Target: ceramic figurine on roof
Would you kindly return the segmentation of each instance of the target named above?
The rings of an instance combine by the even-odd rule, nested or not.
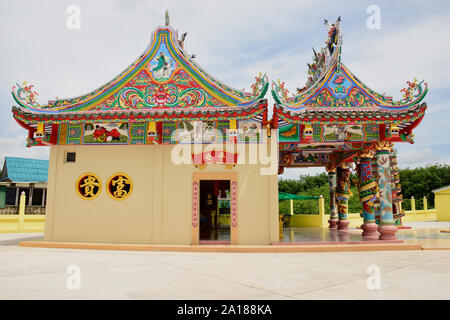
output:
[[[341,17],[338,17],[338,18],[334,24],[330,24],[325,18],[324,23],[328,32],[328,38],[326,42],[330,57],[333,54],[338,44],[338,41],[340,33],[340,25]]]
[[[403,95],[402,100],[395,101],[390,97],[375,92],[358,79],[342,62],[342,42],[341,21],[340,16],[333,25],[325,20],[328,34],[325,47],[318,53],[314,50],[313,63],[308,64],[308,77],[305,88],[297,89],[297,95],[288,96],[285,83],[280,81],[272,83],[272,94],[275,101],[272,126],[279,129],[279,151],[280,167],[338,166],[338,184],[344,183],[339,178],[345,176],[349,167],[340,164],[356,163],[356,171],[359,176],[360,197],[363,209],[365,237],[372,239],[377,238],[373,206],[381,208],[376,212],[382,233],[380,238],[385,239],[395,238],[389,225],[393,224],[393,209],[397,225],[400,217],[396,206],[392,204],[392,199],[398,199],[397,188],[391,186],[390,166],[389,161],[395,157],[389,157],[394,142],[413,142],[413,131],[423,119],[427,105],[422,102],[428,90],[427,84],[423,81],[407,82],[408,86],[401,91]],[[338,201],[339,219],[331,219],[330,227],[345,230],[348,223],[345,211],[346,203]],[[304,160],[304,155],[310,153],[322,154],[317,161]],[[375,192],[374,181],[376,181],[379,193]],[[378,200],[374,201],[374,194],[379,194]],[[372,171],[372,161],[376,170]]]

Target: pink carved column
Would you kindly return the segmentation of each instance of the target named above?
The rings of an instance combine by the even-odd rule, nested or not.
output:
[[[198,231],[199,225],[199,182],[197,181],[193,181],[192,188],[192,244],[196,246],[199,242],[199,229]]]
[[[231,237],[231,244],[236,245],[234,244],[238,244],[238,232],[237,228],[238,226],[237,207],[238,191],[237,186],[237,182],[232,180],[230,186],[230,196],[231,200],[230,207],[230,211]]]

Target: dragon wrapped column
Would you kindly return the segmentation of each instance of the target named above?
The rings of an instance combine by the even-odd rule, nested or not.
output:
[[[401,218],[406,214],[401,209],[400,204],[402,201],[402,197],[400,194],[401,190],[399,172],[397,160],[397,150],[393,149],[390,154],[391,176],[392,199],[393,205],[393,212],[394,224],[398,226],[402,226],[402,222]]]
[[[393,218],[392,199],[392,194],[390,166],[390,151],[392,148],[392,143],[383,141],[375,144],[377,166],[378,178],[378,185],[380,197],[380,224],[377,231],[380,233],[379,240],[397,240],[396,236],[397,228],[394,224]]]
[[[360,201],[362,208],[362,213],[364,222],[361,227],[363,230],[362,236],[367,240],[377,240],[379,236],[377,232],[378,226],[375,221],[374,205],[377,200],[377,190],[378,188],[377,183],[372,174],[372,159],[375,153],[371,150],[364,150],[359,154],[358,177],[359,175],[358,188]]]

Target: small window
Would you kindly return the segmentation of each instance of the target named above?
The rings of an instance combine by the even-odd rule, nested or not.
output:
[[[6,197],[5,204],[8,205],[16,205],[16,198],[17,188],[15,187],[7,187],[6,190]]]
[[[65,160],[66,163],[72,162],[75,162],[76,160],[76,153],[74,152],[67,152],[66,155],[66,160],[65,158],[66,162]]]
[[[40,188],[36,188],[32,190],[34,191],[33,192],[32,203],[31,205],[36,206],[42,206],[43,204],[43,190],[45,190]]]

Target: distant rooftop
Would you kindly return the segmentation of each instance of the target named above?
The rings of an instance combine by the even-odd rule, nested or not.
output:
[[[13,157],[5,157],[2,174],[0,181],[5,181],[17,183],[22,182],[47,182],[49,161],[47,160],[42,160],[25,158]]]
[[[431,191],[434,193],[435,193],[449,189],[450,189],[450,185],[447,186],[445,186]]]

